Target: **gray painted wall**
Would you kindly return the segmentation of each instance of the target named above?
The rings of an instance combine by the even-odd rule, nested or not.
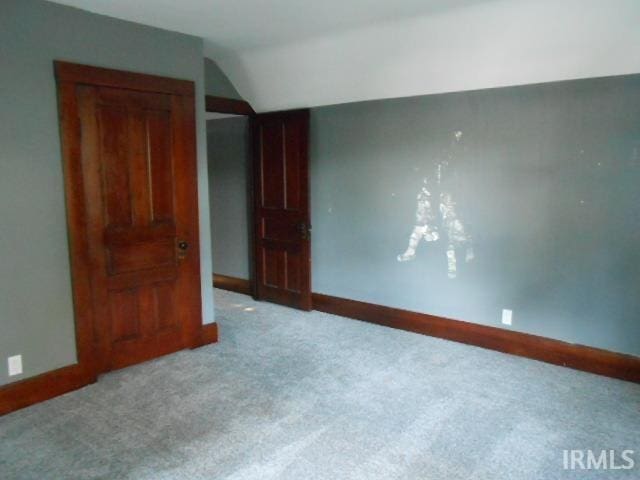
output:
[[[313,109],[311,128],[311,186],[313,233],[313,290],[317,292],[500,327],[501,309],[513,309],[512,329],[640,356],[640,138],[640,75],[633,75],[342,105]],[[461,220],[473,238],[476,258],[472,263],[460,262],[457,278],[448,279],[445,240],[420,244],[414,261],[399,263],[396,257],[404,251],[415,221],[416,199],[425,175],[433,176],[436,165],[448,156],[454,131],[463,131],[464,146],[448,169],[448,188],[453,192]]]
[[[212,242],[214,273],[246,279],[250,279],[249,256],[249,243],[248,188],[247,182],[250,156],[248,121],[246,117],[207,120],[208,148]]]
[[[37,0],[3,0],[0,4],[0,98],[2,102],[0,115],[0,272],[0,384],[21,379],[74,363],[76,359],[68,251],[55,84],[52,61],[56,59],[192,80],[196,82],[201,254],[203,290],[203,316],[206,323],[214,321],[211,283],[211,263],[204,107],[204,71],[201,39],[92,14],[75,9]],[[6,357],[16,354],[23,354],[24,375],[7,378]]]
[[[204,61],[205,77],[205,88],[206,94],[216,96],[241,100],[243,99],[226,75],[220,68],[215,61],[205,57]]]

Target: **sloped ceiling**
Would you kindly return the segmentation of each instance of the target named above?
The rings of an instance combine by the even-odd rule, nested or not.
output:
[[[115,17],[203,37],[206,55],[218,63],[244,98],[258,111],[264,111],[512,85],[640,72],[640,0],[322,0],[180,0],[64,0],[58,2]]]

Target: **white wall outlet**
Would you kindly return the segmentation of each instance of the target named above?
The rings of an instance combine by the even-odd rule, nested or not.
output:
[[[513,314],[512,310],[508,309],[503,309],[502,312],[502,324],[508,325],[512,325],[512,318]]]
[[[22,355],[17,355],[8,357],[8,375],[13,376],[18,375],[23,373],[22,359]]]

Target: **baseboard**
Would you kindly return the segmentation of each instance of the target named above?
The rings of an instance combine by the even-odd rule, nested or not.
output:
[[[22,408],[44,401],[80,388],[96,381],[96,376],[87,372],[78,364],[74,364],[0,387],[0,416]]]
[[[94,374],[89,373],[78,364],[74,364],[29,378],[5,385],[0,386],[0,416],[78,389],[95,382],[98,377]],[[218,341],[218,327],[217,323],[203,325],[199,338],[192,348],[198,348]]]
[[[314,309],[324,312],[391,327],[481,347],[610,377],[640,383],[640,358],[581,345],[572,344],[544,337],[425,314],[315,293],[313,297]]]
[[[192,348],[198,348],[210,344],[218,342],[218,324],[216,323],[202,325],[201,333],[198,340]]]
[[[252,296],[252,289],[251,284],[249,280],[242,279],[225,275],[213,274],[213,283],[214,287],[242,294],[248,295]]]

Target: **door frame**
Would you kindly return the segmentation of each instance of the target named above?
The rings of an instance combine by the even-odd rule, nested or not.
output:
[[[247,101],[224,97],[205,95],[205,111],[209,113],[217,113],[244,116],[248,117],[248,135],[250,144],[249,148],[250,156],[247,166],[246,172],[247,189],[246,193],[248,216],[248,241],[249,249],[247,253],[249,261],[249,277],[248,281],[241,279],[213,273],[213,283],[214,287],[252,296],[254,299],[256,294],[255,275],[256,268],[254,258],[254,213],[253,165],[254,149],[252,137],[256,113],[252,107]]]
[[[87,216],[82,166],[81,129],[76,92],[77,85],[88,85],[176,95],[184,98],[185,111],[184,118],[186,125],[183,152],[193,158],[194,172],[197,162],[195,120],[195,83],[191,81],[76,64],[60,61],[54,61],[59,107],[59,122],[62,154],[71,273],[72,293],[75,323],[77,366],[90,382],[103,372],[104,359],[100,358],[102,350],[99,346],[98,329],[95,323],[95,312],[92,300],[91,273],[91,264],[86,216]],[[192,316],[193,321],[184,326],[188,335],[187,347],[195,348],[206,343],[211,336],[202,326],[201,308],[199,314]],[[189,220],[195,223],[197,240],[199,225],[197,207]],[[193,187],[197,190],[197,179],[194,178]]]

